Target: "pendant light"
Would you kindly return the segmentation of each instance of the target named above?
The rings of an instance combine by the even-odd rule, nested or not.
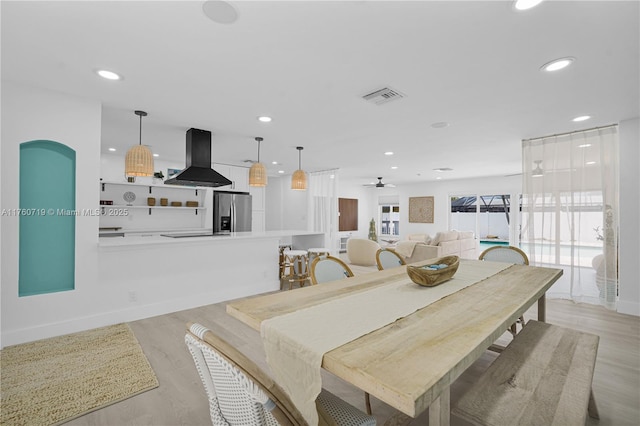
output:
[[[125,161],[125,177],[146,176],[153,176],[154,172],[154,163],[152,151],[149,147],[141,144],[142,136],[142,117],[147,116],[147,112],[137,110],[133,112],[140,117],[139,143],[140,144],[129,149],[126,154]]]
[[[256,187],[266,187],[268,179],[266,168],[264,164],[260,163],[260,142],[264,139],[261,137],[256,137],[255,139],[258,143],[258,154],[257,161],[251,167],[249,171],[249,185]]]
[[[295,148],[299,151],[299,168],[294,172],[292,176],[291,187],[292,190],[307,190],[307,179],[306,174],[301,168],[301,152],[304,148],[299,146]]]

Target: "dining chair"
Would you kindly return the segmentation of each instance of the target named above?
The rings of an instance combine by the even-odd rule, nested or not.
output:
[[[310,273],[311,281],[313,285],[326,282],[338,280],[345,278],[353,277],[354,275],[349,266],[340,259],[329,255],[325,256],[320,256],[315,258],[310,267]],[[372,413],[369,393],[365,392],[365,404],[367,414],[371,415]]]
[[[308,425],[305,420],[281,387],[256,364],[218,335],[211,330],[197,323],[188,323],[185,342],[194,360],[195,365],[204,386],[209,403],[211,420],[214,426],[229,426],[250,425],[254,426],[299,425]],[[327,391],[323,389],[316,401],[320,425],[376,426],[375,418],[366,414]]]
[[[393,250],[384,248],[380,248],[376,253],[376,261],[378,270],[382,270],[397,267],[402,265],[406,265],[405,260],[397,253]]]
[[[316,284],[332,281],[355,276],[347,264],[340,259],[330,255],[326,256],[318,256],[313,261],[310,268],[310,276],[312,284]]]
[[[479,256],[479,260],[514,263],[520,265],[529,265],[529,259],[525,252],[518,248],[513,246],[498,245],[490,247],[483,251]],[[509,330],[514,336],[517,332],[516,324],[520,323],[523,328],[525,324],[524,316],[522,314],[517,321],[517,322],[511,325]]]

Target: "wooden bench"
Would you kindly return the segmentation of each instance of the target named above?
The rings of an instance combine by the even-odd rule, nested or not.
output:
[[[599,336],[531,320],[481,376],[477,382],[467,391],[452,410],[453,414],[478,425],[556,425],[560,426],[585,425],[587,411],[591,417],[599,418],[591,388],[599,340]]]

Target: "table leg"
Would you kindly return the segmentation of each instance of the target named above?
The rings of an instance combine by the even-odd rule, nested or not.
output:
[[[430,404],[429,409],[429,426],[450,426],[450,390],[447,386],[447,388],[443,390],[439,397]]]
[[[544,293],[538,300],[538,321],[543,322],[547,321],[546,320],[546,296]]]

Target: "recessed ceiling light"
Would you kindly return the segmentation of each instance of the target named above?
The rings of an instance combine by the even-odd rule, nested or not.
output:
[[[544,0],[516,0],[514,3],[514,8],[521,11],[530,9],[536,6],[542,2]]]
[[[96,73],[103,78],[110,80],[121,80],[122,78],[120,75],[114,72],[108,70],[104,70],[100,69],[101,70],[96,70]]]
[[[234,22],[237,20],[238,16],[237,12],[234,7],[227,2],[219,0],[208,0],[210,1],[205,1],[202,7],[204,13],[208,18],[217,23],[225,24],[229,24]]]
[[[388,151],[384,153],[384,155],[389,156],[395,155],[394,154],[394,152]]]
[[[393,170],[398,169],[398,166],[391,166],[392,171]]]
[[[590,161],[585,163],[587,165],[593,165],[597,163],[594,161]]]
[[[449,123],[447,122],[438,122],[431,124],[431,127],[434,128],[445,128],[449,126]]]
[[[572,64],[576,59],[572,57],[563,57],[565,58],[560,58],[547,63],[543,65],[540,69],[543,71],[551,72],[560,70]]]
[[[154,152],[153,157],[159,157],[159,154],[155,153]]]
[[[271,122],[272,120],[272,118],[267,116],[259,116],[257,119],[261,122]]]
[[[577,122],[585,121],[591,118],[591,116],[586,115],[584,116],[575,117],[572,121]]]
[[[591,144],[587,143],[583,144],[582,144],[577,147],[581,148],[586,148],[591,146]]]
[[[443,178],[441,177],[436,177],[436,180],[440,180]]]
[[[114,152],[117,150],[114,148],[108,148],[109,151]]]
[[[279,174],[283,174],[286,172],[283,170],[279,170],[278,172]]]
[[[276,161],[272,161],[273,166],[274,165],[277,165],[279,163]]]

